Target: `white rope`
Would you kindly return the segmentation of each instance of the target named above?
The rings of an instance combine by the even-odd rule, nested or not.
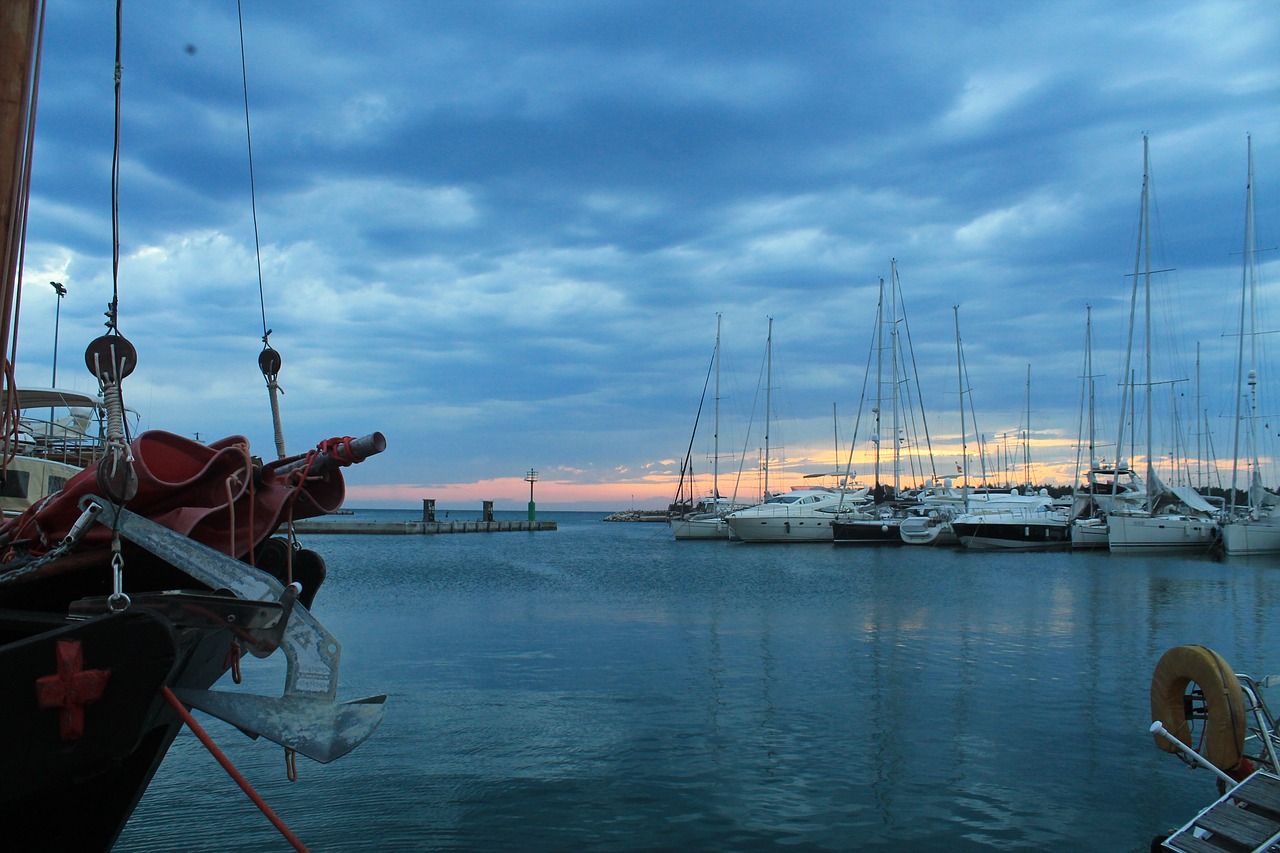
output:
[[[278,396],[280,388],[274,378],[268,378],[267,383],[270,400],[271,411],[274,428],[274,437],[278,458],[283,459],[287,456]]]

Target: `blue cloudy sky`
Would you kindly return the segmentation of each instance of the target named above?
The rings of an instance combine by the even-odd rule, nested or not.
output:
[[[1092,305],[1099,424],[1114,445],[1134,259],[1145,132],[1151,145],[1153,268],[1153,321],[1166,355],[1154,412],[1167,422],[1180,395],[1179,433],[1154,451],[1165,458],[1188,446],[1221,460],[1231,454],[1248,134],[1253,134],[1258,247],[1280,242],[1280,4],[1255,2],[626,2],[243,2],[243,18],[266,322],[282,358],[283,419],[291,453],[332,435],[385,432],[388,452],[350,471],[350,506],[415,506],[426,496],[448,505],[524,506],[524,471],[538,468],[540,503],[605,508],[666,505],[691,432],[721,314],[721,470],[757,469],[763,437],[760,376],[768,318],[773,317],[772,484],[794,485],[848,453],[870,350],[878,286],[896,257],[924,407],[940,469],[954,469],[960,452],[954,305],[958,312],[978,430],[997,447],[1027,426],[1029,364],[1032,458],[1046,476],[1070,482],[1078,433],[1086,305]],[[140,365],[124,389],[143,426],[206,438],[245,433],[261,455],[274,456],[267,396],[257,365],[262,333],[236,3],[231,0],[125,3],[121,196],[120,330],[138,346]],[[112,3],[51,0],[48,12],[18,365],[20,382],[48,383],[55,313],[54,279],[66,285],[59,330],[59,385],[90,388],[81,353],[100,326],[111,293]],[[1258,254],[1263,303],[1274,298],[1278,252]],[[710,469],[706,428],[693,449],[698,472]],[[1194,394],[1196,345],[1201,348],[1200,396]]]

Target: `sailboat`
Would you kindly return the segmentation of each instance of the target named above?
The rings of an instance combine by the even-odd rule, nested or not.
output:
[[[199,708],[295,754],[326,762],[344,755],[368,737],[381,721],[384,696],[337,703],[340,644],[310,612],[326,570],[321,556],[276,533],[289,530],[292,521],[337,510],[345,493],[341,469],[384,449],[381,434],[323,441],[313,451],[265,463],[251,455],[245,438],[234,436],[206,445],[156,429],[133,437],[128,430],[122,386],[137,362],[137,352],[119,328],[118,301],[112,300],[107,333],[89,344],[86,353],[106,416],[106,443],[100,456],[72,474],[50,494],[0,525],[0,716],[6,739],[0,754],[0,811],[7,850],[106,850],[113,845],[182,726],[198,727],[189,709]],[[39,44],[44,2],[19,0],[0,5],[0,88],[17,97],[0,99],[0,353],[5,396],[11,401],[19,393],[8,358],[18,319],[15,306],[29,190]],[[242,653],[265,658],[280,649],[286,659],[285,687],[278,697],[211,689],[228,670],[238,677]],[[0,437],[11,451],[20,440],[18,431]],[[21,407],[50,402],[30,395]]]
[[[669,523],[675,540],[712,539],[731,539],[731,530],[724,520],[725,515],[743,506],[732,499],[723,497],[719,490],[720,374],[721,317],[717,313],[716,336],[711,367],[715,376],[712,469],[713,482],[711,495],[700,500],[691,512],[682,512],[672,516]],[[701,413],[700,403],[699,416],[695,418],[694,429],[681,471],[681,477],[674,506],[682,506],[681,495],[687,483],[692,491],[692,459],[693,443]]]
[[[1089,466],[1081,483],[1078,473],[1073,492],[1071,512],[1071,548],[1076,549],[1108,548],[1107,514],[1120,502],[1139,505],[1145,498],[1145,492],[1139,480],[1128,467],[1111,464],[1099,458],[1096,441],[1096,406],[1092,354],[1092,331],[1091,306],[1087,306],[1084,365],[1081,411],[1080,441],[1077,448],[1077,472],[1080,466],[1081,455],[1087,447]]]
[[[909,405],[909,387],[904,376],[911,347],[903,348],[899,327],[906,329],[906,313],[901,301],[901,286],[895,259],[891,259],[891,274],[887,293],[884,279],[880,280],[875,325],[871,344],[875,354],[875,406],[871,409],[872,421],[873,482],[871,494],[874,502],[833,523],[833,539],[836,544],[903,544],[900,527],[904,520],[918,513],[923,506],[919,496],[902,492],[902,452],[905,412]],[[889,429],[893,437],[889,460],[891,484],[882,482],[883,423],[885,355],[888,355],[888,402],[890,410]],[[869,357],[866,372],[869,380],[872,371]],[[921,421],[927,424],[921,411]]]
[[[1132,355],[1132,333],[1140,284],[1143,297],[1144,311],[1146,450],[1145,496],[1141,503],[1121,502],[1112,507],[1107,516],[1108,546],[1112,553],[1190,548],[1207,550],[1219,536],[1214,508],[1190,486],[1167,486],[1156,476],[1154,465],[1152,390],[1153,382],[1152,369],[1151,288],[1149,199],[1149,138],[1143,137],[1143,179],[1140,208],[1138,244],[1135,257],[1132,310],[1124,376],[1130,376],[1130,359]],[[1123,447],[1124,418],[1121,417],[1117,448]],[[1121,411],[1126,407],[1124,399],[1130,392],[1130,383],[1124,386]]]
[[[1257,426],[1258,408],[1257,294],[1255,264],[1252,140],[1249,136],[1240,322],[1237,369],[1237,406],[1231,487],[1232,501],[1228,516],[1222,527],[1222,540],[1225,553],[1231,556],[1280,553],[1280,518],[1275,511],[1280,502],[1280,496],[1263,488],[1260,469]],[[1244,507],[1235,506],[1240,455],[1241,424],[1246,425],[1245,436],[1249,483]],[[1246,339],[1248,343],[1248,364],[1246,369]]]
[[[899,536],[906,545],[959,545],[951,524],[952,518],[963,512],[968,512],[970,507],[971,489],[968,480],[967,430],[964,414],[966,387],[965,365],[958,316],[958,305],[953,305],[957,359],[961,448],[962,463],[957,468],[965,484],[958,490],[947,488],[942,491],[934,491],[930,507],[917,515],[903,520],[899,526]]]
[[[1016,490],[1000,492],[984,488],[975,491],[969,483],[969,468],[967,430],[964,409],[966,397],[970,398],[971,414],[973,411],[956,304],[953,308],[955,332],[960,409],[961,463],[956,467],[965,484],[960,488],[951,487],[949,480],[943,486],[931,485],[920,493],[921,506],[915,515],[903,519],[899,527],[899,535],[903,542],[910,545],[956,545],[961,544],[952,523],[957,519],[1003,509],[1008,510],[1043,503],[1042,496],[1023,495]],[[977,432],[975,415],[974,427]]]
[[[769,413],[771,405],[772,347],[772,317],[770,317],[766,348],[766,404],[763,469],[763,502],[731,513],[724,518],[732,532],[732,538],[745,542],[791,543],[798,542],[832,542],[832,523],[855,509],[856,505],[866,501],[867,489],[827,488],[805,488],[777,494],[769,493],[770,450]]]
[[[1025,493],[1011,492],[994,500],[989,495],[986,504],[952,519],[951,527],[959,542],[965,548],[976,550],[1048,550],[1068,547],[1070,543],[1070,525],[1066,507],[1060,507],[1044,488],[1035,493],[1031,487],[1030,440],[1030,366],[1028,364],[1026,429],[1024,443],[1024,469]]]

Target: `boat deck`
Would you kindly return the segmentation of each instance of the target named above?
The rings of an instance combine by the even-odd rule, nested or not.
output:
[[[1218,853],[1247,850],[1257,852],[1280,849],[1280,777],[1264,771],[1258,771],[1199,814],[1194,819],[1162,843],[1164,848],[1185,853]]]

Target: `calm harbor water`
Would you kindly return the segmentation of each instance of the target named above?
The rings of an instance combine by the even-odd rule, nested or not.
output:
[[[282,750],[199,714],[203,724],[290,827],[314,850],[811,850],[924,851],[1033,850],[1146,851],[1152,836],[1184,822],[1216,796],[1212,778],[1155,749],[1148,734],[1150,672],[1167,647],[1192,642],[1214,647],[1238,670],[1258,676],[1280,671],[1280,562],[1179,556],[1113,557],[1105,553],[992,554],[940,549],[674,542],[664,525],[601,523],[602,514],[562,513],[558,532],[436,536],[311,536],[303,543],[325,554],[330,572],[314,611],[343,644],[342,699],[389,693],[385,721],[370,741],[330,766],[299,758],[299,781],[287,782]],[[117,846],[120,851],[255,851],[290,848],[189,733],[182,733]],[[245,689],[279,695],[283,661],[245,661]],[[358,512],[356,519],[416,518],[406,512]]]

